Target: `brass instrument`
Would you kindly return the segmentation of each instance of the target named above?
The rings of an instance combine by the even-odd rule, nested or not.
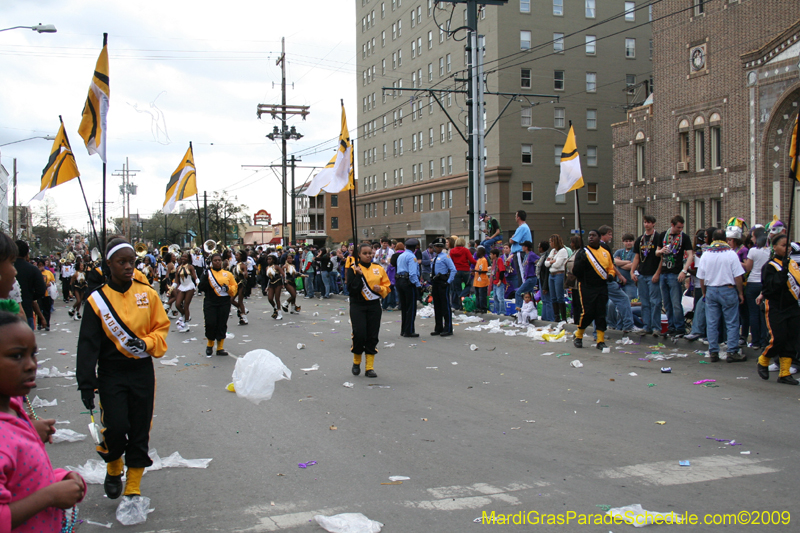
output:
[[[136,243],[135,247],[134,247],[136,255],[139,259],[143,259],[148,252],[148,248],[146,244],[142,242],[138,242],[140,243]]]
[[[217,242],[212,239],[208,239],[203,245],[203,249],[207,254],[211,254],[220,253],[222,243],[221,241]]]
[[[180,245],[176,244],[172,244],[168,246],[168,250],[171,254],[175,255],[179,255],[181,251],[181,249]]]
[[[161,247],[159,251],[160,251],[160,254],[163,258],[168,252],[169,254],[169,247],[166,245],[165,245]]]
[[[96,247],[91,250],[90,254],[91,256],[91,260],[96,263],[100,258],[101,257],[100,252]]]

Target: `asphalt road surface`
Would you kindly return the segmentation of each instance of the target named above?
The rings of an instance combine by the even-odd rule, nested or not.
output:
[[[434,320],[417,318],[418,339],[399,338],[399,312],[382,314],[381,347],[376,359],[377,379],[352,376],[347,302],[340,295],[328,300],[302,300],[302,313],[274,321],[267,300],[255,294],[248,302],[250,325],[239,327],[231,316],[226,348],[238,357],[253,349],[269,349],[293,371],[291,381],[278,381],[273,398],[256,406],[226,390],[237,358],[204,356],[201,298],[194,299],[190,333],[169,332],[166,360],[179,358],[175,367],[155,362],[158,388],[150,445],[163,458],[177,451],[186,459],[213,458],[207,469],[169,468],[147,473],[141,485],[154,510],[145,524],[124,528],[133,532],[202,532],[323,531],[312,519],[316,514],[361,513],[384,524],[385,532],[540,531],[634,531],[630,524],[579,525],[580,515],[602,515],[607,508],[641,503],[644,510],[696,514],[698,526],[653,526],[689,531],[752,531],[764,529],[753,525],[703,525],[703,520],[732,521],[732,514],[749,521],[778,520],[769,530],[800,531],[800,511],[796,510],[797,413],[800,388],[759,380],[753,356],[744,364],[703,364],[702,344],[679,343],[653,349],[655,339],[635,337],[633,346],[616,344],[622,335],[609,333],[610,355],[589,347],[578,351],[571,342],[555,343],[485,331],[464,331],[470,324],[459,323],[452,338],[430,337]],[[58,406],[38,409],[40,415],[71,423],[57,426],[87,434],[88,417],[71,379],[45,378],[31,395],[58,402]],[[73,370],[78,325],[58,302],[51,333],[37,333],[41,366]],[[123,528],[114,518],[117,502],[107,500],[100,485],[90,485],[79,518]],[[88,436],[85,441],[47,445],[54,466],[79,465],[98,457]],[[570,525],[536,525],[537,516],[569,514]],[[527,525],[490,524],[492,512],[496,521],[527,519]],[[653,361],[653,350],[665,355],[688,354],[665,361]],[[105,531],[102,527],[84,523],[78,531]],[[411,478],[392,485],[390,475]],[[694,381],[716,379],[710,387]],[[317,462],[303,470],[298,463]],[[302,372],[317,363],[320,370]],[[577,358],[582,368],[569,366]],[[735,440],[735,445],[712,439]]]

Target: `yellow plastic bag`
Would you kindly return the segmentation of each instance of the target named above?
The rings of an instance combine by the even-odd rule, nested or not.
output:
[[[234,383],[232,382],[226,386],[226,390],[230,392],[236,392],[234,387]]]
[[[549,342],[553,342],[565,336],[566,332],[565,330],[561,330],[557,335],[549,334],[543,334],[542,337],[544,340]]]

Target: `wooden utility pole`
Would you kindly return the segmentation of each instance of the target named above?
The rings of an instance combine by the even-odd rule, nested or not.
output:
[[[131,228],[130,219],[131,215],[130,202],[130,198],[131,194],[136,194],[136,186],[130,184],[130,177],[137,175],[138,170],[130,171],[128,156],[122,170],[114,171],[113,176],[122,177],[122,185],[120,188],[123,198],[123,232],[127,240],[131,241]]]

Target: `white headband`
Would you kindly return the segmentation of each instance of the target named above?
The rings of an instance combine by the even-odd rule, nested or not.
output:
[[[133,246],[128,243],[122,243],[115,246],[109,251],[107,255],[106,260],[110,260],[113,255],[118,251],[125,248],[130,248],[131,250],[135,250]]]

